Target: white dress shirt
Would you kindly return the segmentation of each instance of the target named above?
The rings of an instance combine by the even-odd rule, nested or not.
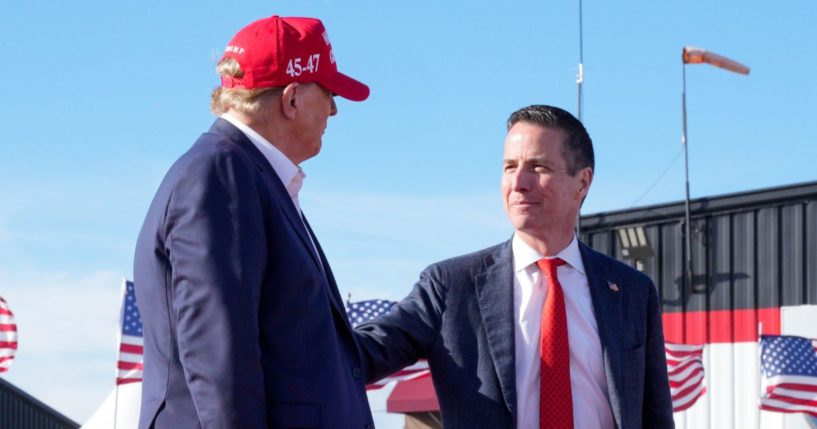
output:
[[[567,262],[557,268],[557,276],[564,293],[570,353],[570,375],[573,404],[574,429],[614,429],[614,421],[608,397],[608,390],[597,324],[593,310],[588,281],[575,235],[570,244],[555,256]],[[517,393],[518,429],[539,429],[540,364],[539,347],[541,312],[549,286],[535,262],[544,257],[515,234],[512,240],[514,271],[515,368]]]
[[[284,184],[293,203],[299,214],[303,215],[299,203],[298,194],[303,184],[305,174],[301,168],[292,162],[289,158],[257,132],[234,116],[224,113],[220,117],[229,122],[245,134],[250,141],[255,145],[270,164],[283,184]],[[316,255],[320,261],[320,255],[315,245],[314,240],[302,217],[300,218],[306,230]]]

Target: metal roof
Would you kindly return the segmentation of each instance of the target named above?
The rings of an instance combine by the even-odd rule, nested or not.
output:
[[[780,205],[800,201],[817,199],[817,181],[727,194],[717,196],[697,198],[690,201],[691,218],[693,218],[720,213],[752,210],[759,207]],[[667,203],[591,214],[582,216],[581,221],[582,233],[591,232],[595,230],[632,224],[655,223],[682,220],[684,216],[684,201]]]
[[[0,428],[51,429],[77,429],[80,425],[2,378],[0,378]]]

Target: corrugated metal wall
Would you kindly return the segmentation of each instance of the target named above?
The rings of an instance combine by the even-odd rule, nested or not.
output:
[[[643,270],[655,281],[663,304],[666,341],[690,344],[707,344],[704,353],[707,393],[689,410],[675,414],[678,428],[809,428],[805,415],[759,412],[757,405],[760,383],[757,344],[758,323],[762,323],[764,334],[781,334],[780,307],[817,303],[817,182],[789,186],[694,200],[692,204],[692,237],[693,281],[689,285],[684,282],[684,206],[682,202],[586,216],[582,218],[581,232],[583,240],[597,250],[625,261],[616,231],[623,227],[643,226],[655,254],[643,261]]]
[[[32,397],[13,385],[0,378],[0,429],[77,429],[79,425]]]

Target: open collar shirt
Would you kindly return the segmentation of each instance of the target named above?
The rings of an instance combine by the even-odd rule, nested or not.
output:
[[[570,376],[573,401],[574,429],[614,429],[614,421],[608,397],[608,390],[599,335],[590,294],[588,279],[575,235],[569,245],[555,256],[567,262],[557,268],[557,276],[564,293],[567,319],[570,362]],[[535,263],[544,257],[523,241],[518,234],[514,234],[512,245],[514,272],[514,301],[515,353],[518,429],[539,428],[540,364],[539,344],[541,313],[549,285]]]
[[[259,150],[272,167],[278,177],[285,186],[294,206],[297,210],[299,214],[312,244],[316,256],[320,259],[320,255],[315,244],[314,239],[305,224],[299,202],[298,195],[306,176],[302,169],[297,165],[292,162],[289,158],[257,132],[234,116],[224,113],[220,117],[229,122],[245,134],[245,135]]]

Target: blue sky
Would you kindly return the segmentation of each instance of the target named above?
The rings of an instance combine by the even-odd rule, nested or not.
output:
[[[245,23],[272,14],[319,17],[324,20],[341,70],[372,86],[372,96],[362,104],[339,100],[339,114],[330,120],[321,155],[302,164],[307,176],[300,201],[329,257],[344,296],[398,299],[406,294],[422,268],[436,260],[475,250],[508,238],[512,232],[502,210],[498,191],[504,122],[510,112],[525,105],[544,102],[576,111],[576,69],[578,61],[578,5],[576,1],[463,2],[415,1],[196,2],[194,6],[150,0],[115,2],[48,2],[34,1],[4,4],[0,28],[1,81],[5,83],[0,116],[0,294],[10,302],[20,325],[20,351],[6,378],[78,421],[85,421],[112,388],[120,278],[131,276],[134,241],[152,196],[167,167],[209,126],[208,95],[218,81],[213,68],[229,38]],[[645,2],[588,0],[584,2],[585,123],[595,143],[598,170],[583,213],[628,209],[675,159],[668,172],[637,205],[676,201],[683,198],[683,156],[676,158],[681,148],[681,48],[686,45],[699,46],[751,66],[748,78],[701,64],[687,67],[691,192],[697,197],[817,180],[813,164],[817,156],[817,89],[817,4],[810,0]]]

